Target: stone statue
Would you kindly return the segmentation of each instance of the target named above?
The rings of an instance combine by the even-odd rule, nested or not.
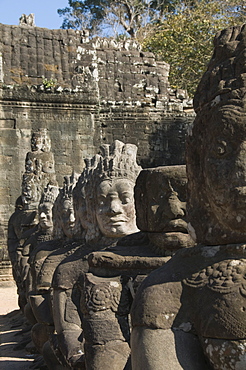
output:
[[[43,263],[37,276],[36,285],[36,289],[43,291],[46,290],[50,291],[53,274],[59,263],[66,257],[67,253],[70,254],[73,249],[83,240],[83,230],[80,223],[76,221],[73,203],[73,191],[78,179],[78,175],[74,173],[70,176],[65,176],[63,188],[60,189],[58,197],[57,197],[52,210],[53,216],[53,237],[56,242],[51,241],[47,247],[37,252],[35,258],[39,260],[42,259]]]
[[[66,176],[64,179],[64,186],[60,189],[59,194],[55,201],[52,209],[53,229],[53,240],[41,244],[32,257],[35,273],[35,282],[33,282],[33,288],[31,293],[29,293],[29,298],[33,312],[38,323],[32,328],[32,337],[37,349],[41,352],[44,344],[48,339],[49,333],[53,333],[53,318],[51,309],[51,302],[50,291],[53,274],[56,268],[62,260],[72,253],[81,245],[82,235],[82,230],[76,222],[73,205],[73,200],[72,196],[73,190],[77,182],[78,176],[73,173],[72,176]]]
[[[25,284],[25,288],[27,297],[28,298],[29,293],[35,288],[35,284],[37,272],[40,267],[40,263],[35,259],[36,251],[40,248],[42,248],[45,243],[53,238],[53,232],[52,209],[53,205],[56,198],[58,194],[58,187],[48,185],[45,189],[42,195],[38,209],[38,218],[39,222],[37,226],[33,229],[33,232],[23,245],[22,252],[21,264],[22,268],[22,280]],[[29,315],[29,304],[25,309],[26,316],[30,319],[31,323],[36,321],[31,319],[32,314]]]
[[[32,134],[31,143],[31,152],[27,153],[25,161],[25,173],[23,174],[22,187],[22,194],[23,202],[26,208],[31,209],[37,209],[38,204],[44,188],[49,184],[52,185],[57,186],[54,165],[54,157],[52,152],[50,152],[50,140],[47,133],[47,129],[40,129],[40,130]]]
[[[16,202],[16,207],[15,211],[10,218],[8,224],[8,250],[13,269],[13,275],[17,285],[18,291],[20,309],[23,309],[26,303],[25,290],[23,283],[23,269],[25,270],[23,262],[28,258],[22,256],[23,245],[33,232],[38,230],[34,227],[38,222],[38,207],[41,196],[45,187],[49,184],[57,185],[54,170],[54,160],[53,155],[50,151],[50,140],[45,129],[42,129],[33,133],[31,141],[31,147],[32,151],[27,153],[25,163],[25,171],[22,182],[22,193]]]
[[[15,206],[15,212],[11,216],[8,223],[8,241],[7,239],[8,251],[9,256],[12,266],[12,270],[13,276],[17,286],[18,298],[19,307],[23,310],[26,303],[26,298],[24,293],[21,271],[22,245],[32,231],[30,231],[38,222],[37,218],[37,214],[35,210],[31,210],[25,209],[22,200],[22,196],[17,198]]]
[[[24,14],[22,14],[22,15],[19,19],[19,24],[20,26],[31,27],[35,27],[34,14],[32,13],[28,15]]]
[[[38,211],[38,216],[39,222],[36,228],[37,230],[30,237],[26,242],[23,247],[23,255],[29,255],[37,249],[37,245],[42,242],[49,240],[53,237],[53,228],[52,211],[53,205],[58,194],[59,189],[55,186],[48,185],[44,190],[39,204]]]
[[[58,346],[63,358],[69,366],[82,366],[84,361],[83,350],[82,312],[80,307],[81,285],[80,281],[89,269],[88,256],[91,252],[108,248],[116,244],[119,239],[129,234],[137,232],[133,191],[136,178],[141,168],[136,164],[136,156],[137,146],[130,144],[125,144],[117,140],[111,145],[104,145],[101,149],[101,153],[86,161],[86,167],[81,176],[74,191],[76,195],[74,199],[76,215],[85,230],[85,244],[71,256],[67,257],[58,267],[53,278],[53,307],[55,327],[57,334]]]
[[[116,246],[109,247],[106,251],[99,251],[91,253],[88,258],[89,270],[81,279],[81,289],[84,295],[80,302],[83,315],[82,325],[85,343],[84,347],[85,351],[86,369],[97,370],[105,370],[109,368],[116,370],[130,369],[130,325],[128,319],[132,300],[140,283],[151,271],[167,262],[172,254],[181,248],[191,247],[195,244],[188,235],[186,219],[186,188],[187,182],[185,166],[169,166],[142,170],[137,180],[135,188],[135,196],[137,219],[137,226],[144,232],[132,234],[119,240]]]
[[[246,259],[245,244],[246,236],[245,232],[246,210],[245,204],[246,184],[245,180],[246,176],[246,128],[245,124],[246,106],[246,88],[244,75],[245,63],[245,47],[246,37],[245,26],[230,27],[215,36],[215,48],[213,56],[199,85],[194,100],[194,106],[197,114],[192,132],[187,143],[188,201],[189,231],[198,244],[195,248],[180,250],[162,267],[149,275],[138,290],[132,309],[132,365],[134,370],[141,369],[151,370],[180,369],[194,370],[201,369],[246,369],[246,324],[245,313],[246,281],[245,277]]]
[[[136,164],[136,146],[116,142],[114,147],[104,146],[102,155],[95,156],[87,165],[75,189],[80,200],[75,207],[85,230],[87,243],[74,255],[67,258],[56,270],[53,282],[53,306],[55,326],[61,362],[72,367],[86,366],[87,369],[102,370],[111,367],[118,370],[130,367],[130,349],[129,345],[130,329],[128,318],[132,299],[138,286],[145,276],[169,260],[165,255],[171,255],[179,248],[194,246],[193,241],[187,237],[187,225],[185,221],[186,195],[186,179],[184,166],[165,167],[156,169],[143,170],[139,178],[136,192],[138,219],[145,232],[159,235],[158,243],[154,244],[154,238],[148,238],[145,233],[139,233],[135,221],[135,214],[133,196],[133,187],[139,168]],[[149,203],[155,206],[152,213],[148,212],[146,202],[142,202],[147,196],[150,184],[158,189],[160,197],[153,191],[148,199]],[[156,228],[157,220],[163,217],[165,209],[167,214],[165,226]],[[147,215],[144,227],[141,213],[143,209]],[[164,246],[159,244],[162,236]],[[158,205],[163,211],[157,212]],[[169,239],[166,235],[170,231]],[[185,235],[183,241],[181,234]]]

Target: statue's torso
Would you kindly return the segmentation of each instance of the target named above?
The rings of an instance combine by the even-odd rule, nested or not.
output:
[[[245,318],[246,306],[246,250],[245,245],[222,245],[213,247],[205,246],[199,246],[178,252],[167,264],[152,273],[141,286],[134,303],[132,319],[133,326],[145,326],[155,328],[178,330],[192,333],[199,337],[204,353],[209,359],[214,369],[224,368],[228,370],[235,369],[236,362],[240,368],[246,368],[245,346],[246,336],[246,322]],[[225,362],[226,355],[228,358]]]

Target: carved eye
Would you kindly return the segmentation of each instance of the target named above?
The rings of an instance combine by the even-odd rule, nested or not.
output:
[[[125,197],[122,199],[122,203],[125,204],[129,203],[131,200],[129,197]]]
[[[119,195],[120,199],[122,203],[122,204],[126,204],[131,202],[133,201],[133,197],[131,193],[127,192],[123,192],[125,193]]]
[[[215,153],[219,156],[222,156],[228,152],[227,143],[225,141],[222,141],[218,142],[216,150],[217,153]]]

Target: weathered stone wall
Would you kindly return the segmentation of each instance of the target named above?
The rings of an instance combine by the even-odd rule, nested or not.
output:
[[[0,133],[1,137],[0,168],[1,181],[0,190],[0,239],[3,244],[6,240],[6,229],[9,216],[13,212],[15,200],[19,195],[26,154],[30,149],[31,133],[39,128],[47,128],[51,141],[51,150],[54,154],[57,176],[60,186],[64,175],[70,174],[74,170],[80,173],[84,165],[84,158],[95,154],[102,143],[110,143],[116,139],[138,145],[138,160],[142,167],[184,163],[185,135],[194,118],[192,107],[184,91],[174,91],[169,88],[168,81],[169,66],[165,63],[156,61],[152,53],[143,53],[134,42],[117,43],[113,40],[99,39],[88,40],[82,31],[62,30],[51,30],[32,27],[9,26],[0,24]]]

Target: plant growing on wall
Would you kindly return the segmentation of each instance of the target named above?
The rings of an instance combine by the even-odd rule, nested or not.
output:
[[[52,79],[51,77],[51,79],[43,78],[42,81],[42,83],[46,91],[47,90],[53,88],[57,85],[57,81],[56,79]]]

